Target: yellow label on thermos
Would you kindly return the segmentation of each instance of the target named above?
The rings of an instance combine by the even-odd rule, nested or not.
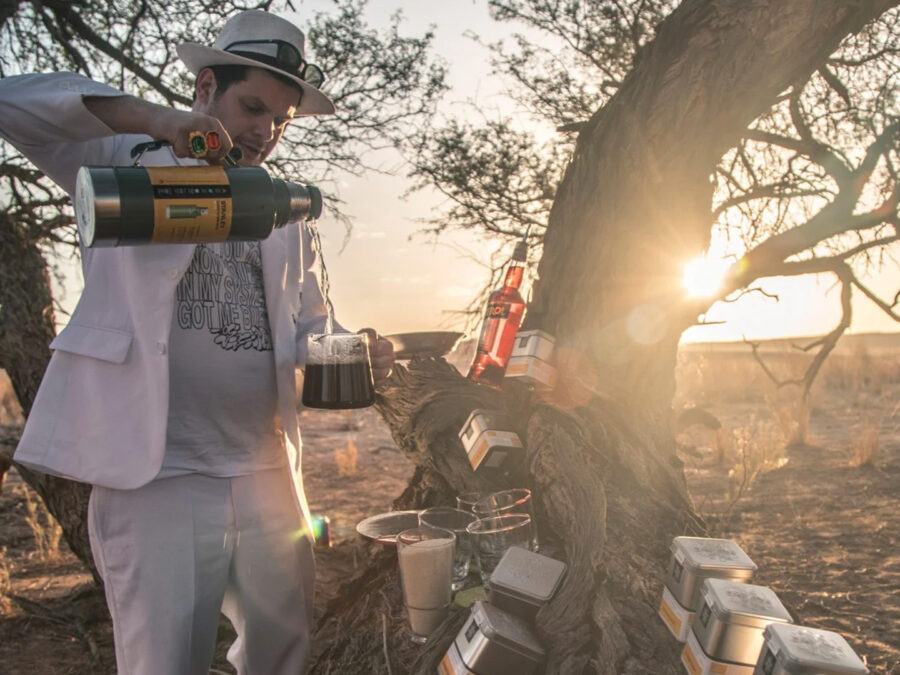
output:
[[[190,243],[196,241],[223,241],[227,239],[231,228],[233,214],[230,183],[223,167],[207,166],[189,167],[145,167],[153,188],[154,214],[154,226],[151,241],[155,243]]]

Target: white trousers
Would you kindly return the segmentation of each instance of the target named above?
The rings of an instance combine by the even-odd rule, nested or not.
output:
[[[112,616],[118,673],[122,675],[206,675],[213,657],[220,611],[230,619],[238,635],[227,656],[240,675],[298,675],[304,672],[309,655],[313,605],[314,562],[310,539],[301,533],[302,519],[291,487],[289,470],[277,469],[234,478],[217,478],[195,474],[154,481],[134,491],[94,487],[90,498],[88,524],[93,555],[105,585],[106,598]]]

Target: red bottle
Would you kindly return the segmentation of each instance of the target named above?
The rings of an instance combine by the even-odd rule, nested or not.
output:
[[[497,387],[501,385],[519,326],[525,310],[525,303],[518,289],[522,281],[527,253],[527,245],[524,240],[517,244],[510,267],[508,268],[503,286],[491,293],[489,297],[475,356],[467,377],[476,382]]]

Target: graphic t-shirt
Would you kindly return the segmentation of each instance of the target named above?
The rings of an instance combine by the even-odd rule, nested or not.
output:
[[[263,285],[259,242],[223,242],[197,245],[191,264],[178,284],[169,342],[170,396],[165,457],[159,478],[196,472],[217,476],[236,476],[287,464],[278,417],[274,354]]]

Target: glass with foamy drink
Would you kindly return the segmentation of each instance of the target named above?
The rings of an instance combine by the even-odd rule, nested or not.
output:
[[[397,535],[397,545],[402,591],[411,631],[411,640],[423,644],[449,614],[454,553],[456,536],[450,531],[426,526],[421,526],[404,531]]]
[[[368,345],[368,337],[364,334],[341,333],[309,334],[307,360],[304,372],[302,399],[303,405],[310,408],[341,409],[361,408],[372,405],[375,400],[374,384]]]

